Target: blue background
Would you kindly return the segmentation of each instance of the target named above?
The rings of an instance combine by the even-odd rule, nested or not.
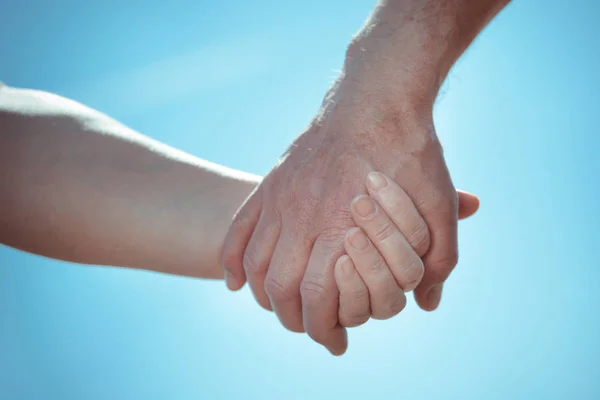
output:
[[[489,26],[450,73],[436,106],[436,123],[456,186],[479,194],[483,203],[478,215],[460,226],[461,261],[447,284],[440,310],[425,314],[412,301],[401,315],[389,321],[374,321],[351,331],[349,353],[336,359],[306,337],[285,331],[272,314],[262,311],[247,290],[232,295],[219,283],[120,269],[79,267],[0,247],[0,399],[346,399],[363,398],[444,399],[600,399],[600,270],[598,260],[600,214],[597,210],[600,138],[597,121],[600,91],[600,2],[521,0],[511,5]],[[11,85],[43,89],[74,98],[111,115],[139,131],[205,159],[263,175],[311,118],[341,65],[346,44],[365,19],[374,2],[339,0],[271,1],[267,0],[103,2],[22,0],[0,3],[0,79]]]

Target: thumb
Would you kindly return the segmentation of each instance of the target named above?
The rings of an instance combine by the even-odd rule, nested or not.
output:
[[[458,198],[458,218],[463,219],[467,218],[475,214],[479,208],[480,202],[479,198],[475,195],[465,191],[457,190]]]

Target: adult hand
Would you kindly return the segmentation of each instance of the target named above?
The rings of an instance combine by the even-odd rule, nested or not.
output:
[[[414,295],[422,308],[431,310],[437,307],[441,294],[441,285],[457,262],[457,195],[448,173],[434,128],[431,113],[423,112],[408,98],[391,99],[384,96],[371,96],[368,86],[343,78],[328,94],[321,113],[296,141],[243,205],[234,219],[224,247],[223,260],[229,288],[238,289],[247,279],[258,302],[268,310],[272,307],[285,327],[296,332],[305,331],[316,341],[332,350],[345,339],[343,328],[337,324],[337,291],[333,271],[335,262],[344,252],[343,242],[346,231],[355,225],[348,205],[357,194],[366,193],[363,183],[368,173],[375,170],[385,173],[405,190],[426,222],[430,235],[430,248],[424,256],[425,273]],[[409,260],[415,279],[423,272],[419,260]],[[406,239],[422,254],[424,245],[410,235]],[[421,232],[411,233],[418,237]]]
[[[423,258],[426,272],[415,291],[416,302],[425,310],[434,310],[440,303],[442,284],[457,262],[457,196],[447,170],[433,124],[432,107],[439,88],[450,68],[479,32],[509,0],[483,0],[478,2],[455,0],[443,3],[433,0],[379,0],[369,20],[350,44],[341,78],[327,96],[320,114],[298,139],[239,211],[230,229],[222,257],[230,288],[236,289],[242,286],[246,276],[258,301],[266,308],[273,307],[284,326],[295,331],[306,329],[313,339],[333,350],[345,333],[337,323],[335,306],[337,294],[333,277],[333,265],[342,254],[345,232],[354,226],[348,205],[356,193],[365,193],[362,182],[369,172],[377,170],[386,174],[404,189],[427,224],[430,236],[430,246]],[[418,262],[409,262],[416,277]]]

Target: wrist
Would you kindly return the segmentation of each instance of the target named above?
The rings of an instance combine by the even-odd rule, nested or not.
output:
[[[394,32],[393,37],[374,29],[366,35],[358,35],[348,46],[343,70],[344,80],[354,82],[357,86],[374,89],[389,100],[412,104],[416,107],[432,108],[441,85],[452,65],[458,56],[458,45],[447,42],[436,40],[430,33],[424,32],[412,31],[407,27]]]
[[[260,181],[259,177],[233,170],[228,173],[215,177],[215,186],[207,190],[203,190],[196,205],[196,219],[185,236],[191,240],[189,248],[193,249],[195,261],[192,265],[194,276],[207,279],[223,279],[223,272],[220,260],[222,249],[228,229],[235,214],[244,201],[251,193]]]
[[[332,141],[346,143],[353,148],[364,149],[368,152],[377,147],[384,146],[390,149],[400,146],[405,153],[417,153],[428,147],[437,140],[433,124],[432,106],[401,91],[390,90],[385,85],[381,86],[375,81],[371,85],[362,79],[358,81],[343,73],[328,95],[319,116],[309,130],[309,135],[300,136],[298,143],[302,140],[307,148],[313,148],[323,142]],[[311,141],[311,136],[317,139]]]
[[[380,0],[367,22],[357,34],[347,49],[344,72],[348,77],[365,85],[376,85],[385,86],[390,90],[409,100],[432,107],[440,87],[453,64],[461,55],[484,26],[507,4],[510,0],[449,0],[441,3],[436,0]]]

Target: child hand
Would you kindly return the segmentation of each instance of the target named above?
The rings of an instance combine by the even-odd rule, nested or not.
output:
[[[369,194],[356,197],[351,204],[351,212],[357,227],[349,229],[344,240],[344,246],[347,254],[340,257],[336,263],[334,273],[340,295],[339,300],[338,322],[345,327],[353,327],[363,324],[371,317],[378,319],[387,319],[401,312],[406,304],[405,293],[417,287],[423,276],[424,268],[421,259],[429,249],[430,239],[428,228],[412,201],[400,186],[380,172],[372,172],[367,180],[367,187]],[[459,204],[459,218],[465,218],[475,213],[479,205],[479,201],[476,196],[465,192],[458,192]]]

